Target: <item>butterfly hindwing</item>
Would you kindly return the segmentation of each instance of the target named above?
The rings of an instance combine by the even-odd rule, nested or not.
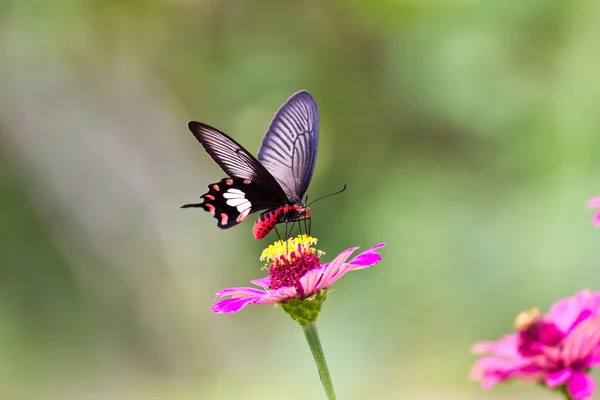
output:
[[[278,111],[273,119],[258,151],[258,160],[276,179],[291,203],[299,202],[304,195],[310,183],[315,166],[318,146],[318,113],[316,101],[307,91],[300,91],[290,97]]]
[[[213,214],[214,218],[217,219],[217,226],[222,229],[226,229],[236,225],[245,219],[251,214],[258,211],[277,207],[278,203],[272,200],[269,196],[264,195],[269,192],[262,186],[247,179],[239,178],[225,178],[219,182],[208,185],[209,191],[201,196],[203,202],[195,204],[186,204],[180,208],[199,207]]]

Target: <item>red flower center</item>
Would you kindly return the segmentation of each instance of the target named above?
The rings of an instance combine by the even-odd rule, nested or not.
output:
[[[320,267],[321,263],[318,255],[314,253],[311,249],[303,249],[302,246],[298,246],[298,251],[292,251],[287,255],[282,255],[274,259],[269,268],[269,274],[271,278],[269,289],[277,289],[283,287],[295,287],[300,297],[304,297],[305,293],[299,280],[308,272],[316,268]]]
[[[538,318],[519,332],[519,337],[520,341],[519,348],[519,352],[524,356],[531,356],[539,354],[547,347],[557,346],[563,338],[563,333],[552,323]]]

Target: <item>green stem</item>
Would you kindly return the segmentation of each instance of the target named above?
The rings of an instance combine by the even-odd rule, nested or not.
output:
[[[315,361],[323,387],[329,400],[335,400],[336,397],[324,354],[321,344],[319,336],[316,322],[312,321],[302,326],[305,336]]]
[[[567,389],[567,385],[563,385],[553,389],[547,388],[556,393],[560,393],[563,397],[564,395],[565,400],[573,400],[573,396],[572,398]],[[545,387],[548,387],[542,382],[540,382],[541,385]]]
[[[557,389],[557,391],[563,394],[566,400],[573,400],[573,399],[569,393],[567,389],[566,385],[562,385],[561,387]]]

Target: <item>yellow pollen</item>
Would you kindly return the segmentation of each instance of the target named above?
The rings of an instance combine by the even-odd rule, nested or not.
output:
[[[293,238],[289,238],[287,241],[279,240],[273,244],[264,249],[260,257],[260,260],[269,263],[276,259],[281,258],[279,257],[284,256],[289,260],[289,256],[291,252],[296,252],[300,251],[305,252],[309,251],[315,253],[320,256],[324,253],[311,246],[317,243],[317,239],[304,234]]]
[[[528,328],[533,322],[537,320],[540,315],[541,315],[539,307],[535,307],[530,310],[526,311],[522,311],[515,317],[514,324],[514,328],[519,331],[522,331]]]

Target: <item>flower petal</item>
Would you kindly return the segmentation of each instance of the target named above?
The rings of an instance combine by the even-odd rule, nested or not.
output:
[[[358,255],[348,262],[348,264],[351,264],[355,267],[352,269],[360,269],[369,267],[378,263],[381,259],[381,255],[369,249],[369,250],[363,252]]]
[[[365,251],[373,251],[383,247],[387,244],[384,243],[378,243],[380,244],[376,244],[367,250]]]
[[[549,373],[545,378],[545,382],[547,386],[551,388],[555,388],[564,384],[573,376],[573,370],[569,368],[555,372]]]
[[[599,227],[600,225],[600,212],[598,212],[593,216],[592,221],[593,226]]]
[[[472,345],[471,349],[471,353],[474,354],[485,354],[493,352],[494,348],[495,348],[496,342],[492,341],[480,341]]]
[[[266,277],[254,280],[251,280],[251,284],[252,283],[265,289],[268,289],[270,285],[271,276],[266,276]]]
[[[260,304],[266,304],[273,303],[298,297],[297,291],[295,287],[281,287],[275,290],[271,290],[267,293],[264,294],[262,298],[257,302]]]
[[[485,390],[496,384],[514,378],[519,378],[526,381],[539,379],[540,375],[540,370],[536,366],[532,365],[530,360],[523,358],[517,358],[513,359],[496,357],[483,357],[475,363],[470,372],[469,377],[472,380],[481,380],[481,385]]]
[[[251,296],[257,296],[264,295],[265,291],[254,288],[246,287],[236,287],[224,289],[218,292],[215,296],[214,300],[217,300],[225,296],[231,296],[235,298],[243,298]]]
[[[595,381],[587,374],[583,372],[575,372],[567,386],[567,390],[574,400],[584,400],[588,399],[592,397],[595,391]]]
[[[489,353],[495,356],[507,358],[522,358],[522,357],[519,351],[519,336],[516,334],[503,335],[498,341],[488,341],[478,342],[473,345],[470,351],[475,354],[482,354]]]
[[[600,197],[596,197],[589,200],[586,205],[590,209],[596,208],[600,207]]]
[[[566,366],[570,366],[581,363],[592,358],[597,352],[600,346],[600,319],[596,317],[592,317],[585,320],[577,325],[563,341],[563,346],[562,359]]]
[[[585,313],[585,318],[590,314],[586,306],[593,294],[588,290],[582,290],[573,296],[559,300],[550,308],[544,319],[556,325],[560,329],[563,334],[567,334],[582,318],[582,313]]]
[[[219,313],[231,314],[239,311],[250,304],[272,304],[284,300],[297,297],[297,290],[293,287],[282,287],[276,290],[271,290],[267,292],[260,290],[249,288],[241,288],[242,289],[250,289],[247,291],[243,292],[244,296],[239,296],[240,291],[233,293],[238,296],[222,300],[213,305],[212,309],[214,313],[218,314]],[[221,297],[229,293],[222,293],[240,288],[230,288],[232,289],[226,289],[220,292]],[[254,292],[251,296],[250,290]]]
[[[315,289],[317,285],[322,279],[323,273],[326,267],[326,265],[324,269],[323,265],[321,268],[314,269],[306,273],[300,280],[301,285],[305,292],[305,295],[308,296],[317,292],[318,290]]]
[[[213,305],[212,309],[215,314],[223,313],[228,314],[234,313],[239,311],[248,305],[256,303],[260,299],[259,295],[254,297],[236,298],[231,298],[219,301],[219,302]]]
[[[332,285],[341,276],[336,276],[337,272],[341,268],[343,264],[352,253],[358,249],[358,247],[354,247],[345,250],[338,255],[335,259],[324,267],[320,279],[315,282],[310,289],[305,285],[305,281],[308,286],[308,280],[303,281],[306,276],[300,279],[301,284],[304,289],[306,294],[311,293],[315,293]]]

